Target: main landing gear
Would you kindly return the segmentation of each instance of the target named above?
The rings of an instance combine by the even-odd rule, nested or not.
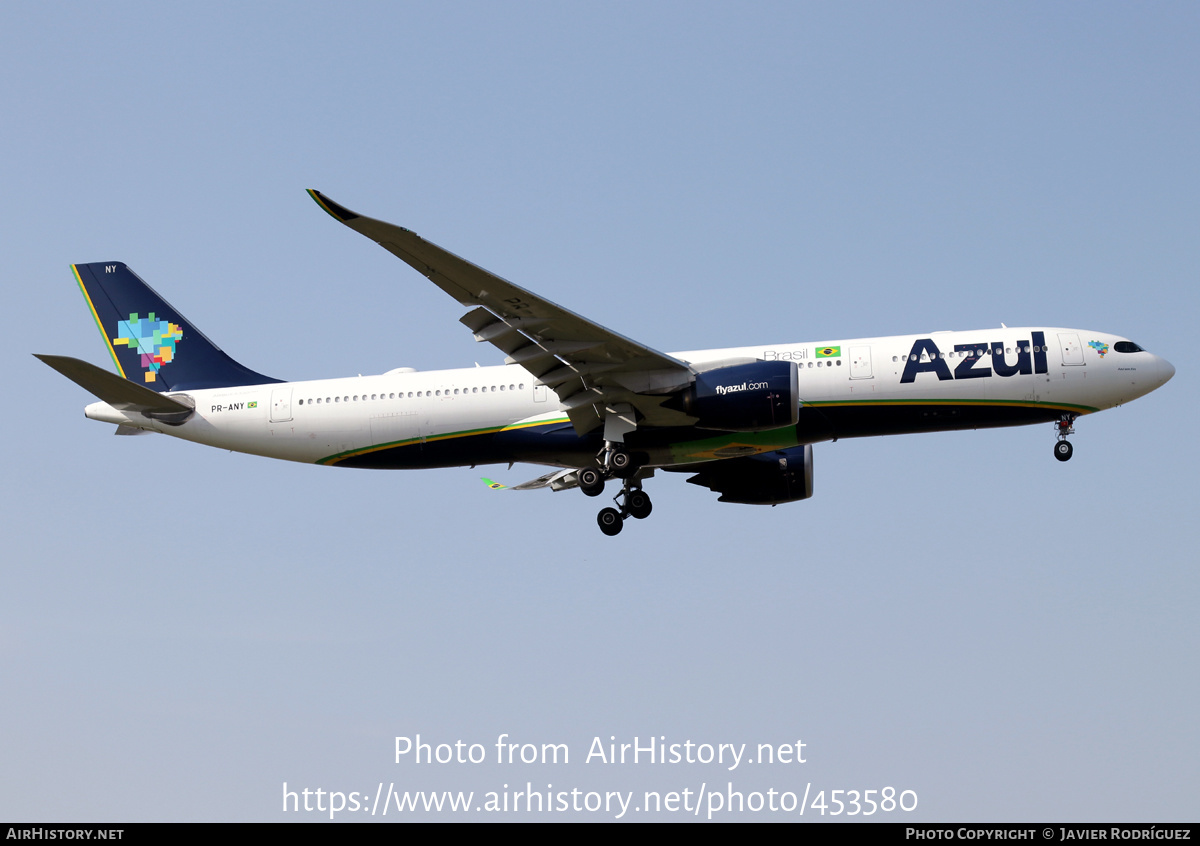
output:
[[[622,531],[624,520],[628,517],[643,519],[649,516],[652,510],[652,503],[648,495],[640,487],[634,487],[634,482],[626,479],[621,492],[614,499],[620,509],[610,507],[602,509],[598,514],[597,521],[601,530],[605,535],[614,536]]]
[[[619,444],[606,443],[605,448],[598,457],[597,465],[586,467],[579,471],[578,478],[579,486],[586,496],[597,496],[602,494],[607,478],[617,478],[623,481],[621,492],[613,498],[617,508],[604,508],[598,513],[597,522],[604,535],[613,536],[621,532],[625,518],[643,519],[649,516],[652,510],[652,503],[636,478],[640,469],[632,454]]]
[[[1055,424],[1057,436],[1057,441],[1054,446],[1054,457],[1060,461],[1067,461],[1072,457],[1073,449],[1071,443],[1067,440],[1067,436],[1074,434],[1073,422],[1077,414],[1064,413]]]
[[[621,446],[607,446],[599,455],[596,465],[583,468],[578,475],[579,486],[587,496],[598,496],[603,492],[605,481],[609,478],[616,478],[626,480],[633,478],[639,469],[632,455]]]

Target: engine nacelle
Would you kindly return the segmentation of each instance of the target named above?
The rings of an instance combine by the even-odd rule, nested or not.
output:
[[[717,368],[698,373],[693,385],[666,404],[697,418],[697,427],[726,431],[753,432],[770,430],[797,424],[799,415],[798,372],[796,363],[791,361],[755,361],[749,363]]]
[[[813,495],[813,449],[811,445],[805,445],[746,457],[713,462],[686,481],[712,489],[721,494],[718,501],[751,504],[776,504],[807,499]]]

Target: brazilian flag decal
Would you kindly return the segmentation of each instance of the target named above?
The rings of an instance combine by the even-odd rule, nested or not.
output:
[[[507,486],[497,482],[485,477],[481,477],[482,481],[492,490],[501,490],[506,489]]]
[[[816,358],[836,358],[841,356],[841,350],[840,346],[828,346],[816,349]]]

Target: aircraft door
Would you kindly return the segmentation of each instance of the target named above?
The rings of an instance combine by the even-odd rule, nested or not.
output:
[[[1079,336],[1075,333],[1059,333],[1058,335],[1062,357],[1062,362],[1064,366],[1074,366],[1085,365],[1085,361],[1083,356],[1082,347],[1079,340]]]
[[[850,379],[869,379],[873,378],[870,346],[857,346],[849,348],[850,364]]]
[[[274,423],[286,422],[292,420],[291,405],[292,387],[281,387],[273,390],[272,395],[271,410],[270,421]]]

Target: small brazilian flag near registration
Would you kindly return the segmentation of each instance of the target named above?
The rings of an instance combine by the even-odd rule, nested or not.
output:
[[[248,408],[257,408],[257,402],[248,402]]]
[[[840,346],[828,346],[816,349],[816,358],[833,358],[840,357],[841,353]]]

